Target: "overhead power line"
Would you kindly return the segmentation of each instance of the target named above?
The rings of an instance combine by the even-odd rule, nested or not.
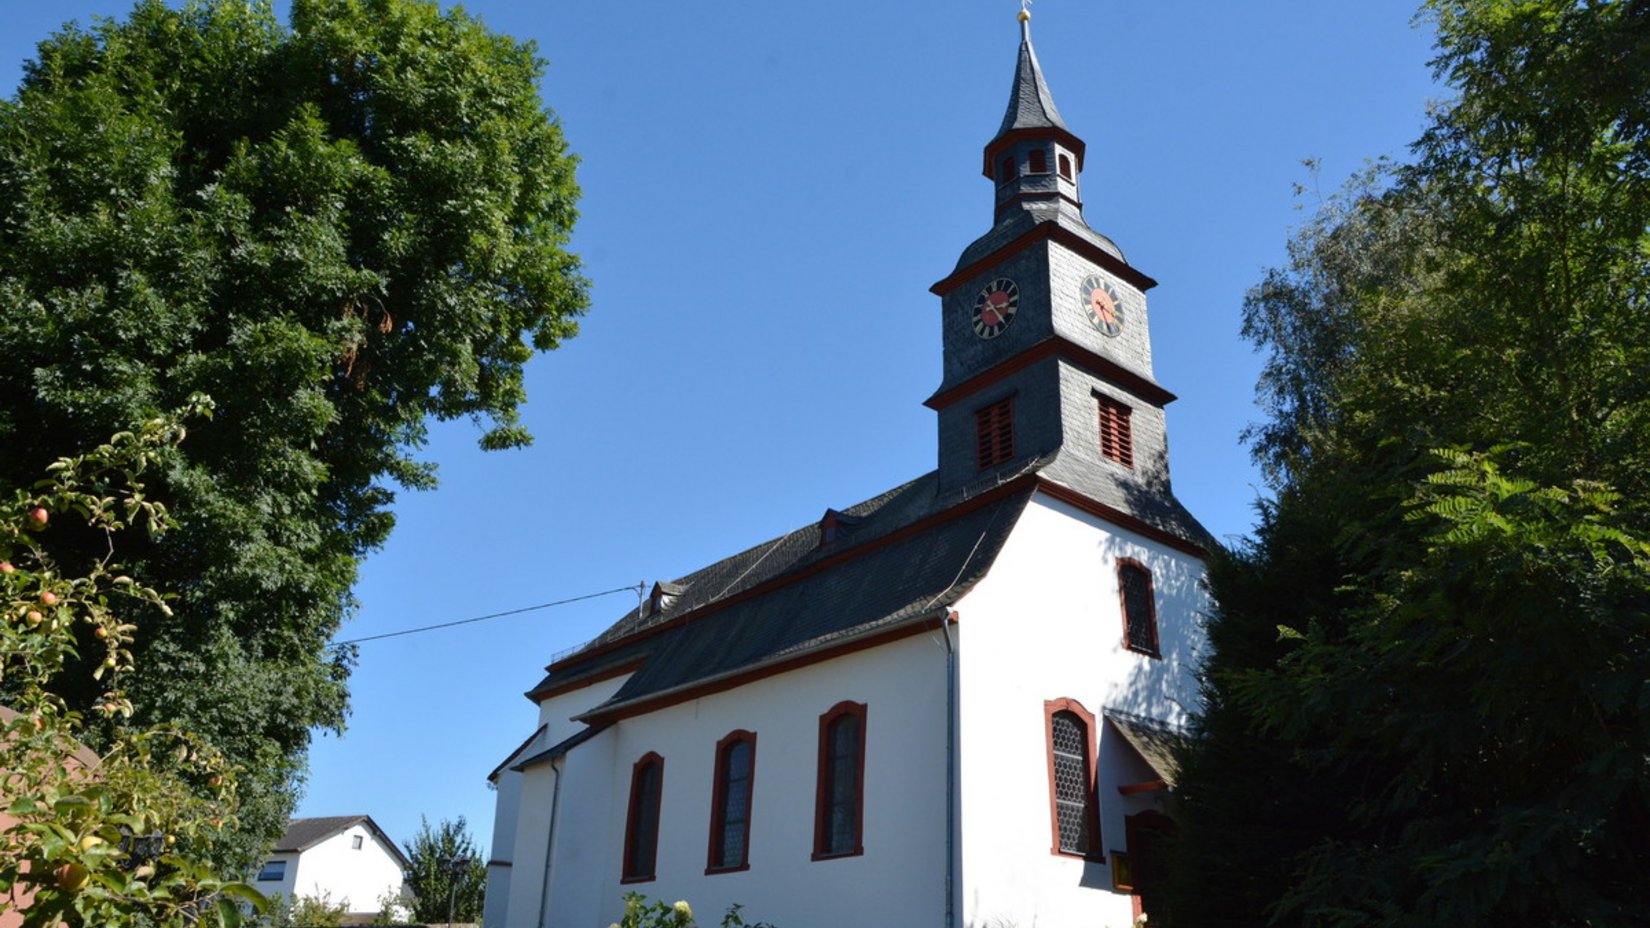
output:
[[[578,596],[551,602],[469,618],[331,643],[330,647],[335,648],[378,640],[415,634],[480,622],[569,604],[624,592],[634,592],[645,589],[645,584],[638,584]]]

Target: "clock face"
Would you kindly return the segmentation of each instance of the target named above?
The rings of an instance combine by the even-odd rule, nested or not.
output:
[[[1083,281],[1080,290],[1084,310],[1095,327],[1106,336],[1115,337],[1122,331],[1125,319],[1121,296],[1113,285],[1097,275],[1091,275]]]
[[[972,317],[973,328],[976,335],[984,339],[994,338],[1005,330],[1019,309],[1019,292],[1016,282],[1006,278],[999,278],[992,281],[981,290],[975,301]]]

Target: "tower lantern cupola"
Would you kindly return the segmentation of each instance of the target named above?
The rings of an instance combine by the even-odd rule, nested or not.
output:
[[[1021,39],[1016,70],[1007,108],[997,135],[984,147],[983,173],[996,184],[996,221],[1001,221],[1010,209],[1069,210],[1080,217],[1081,211],[1078,178],[1083,166],[1085,143],[1065,126],[1045,81],[1031,41],[1028,11],[1020,13]]]

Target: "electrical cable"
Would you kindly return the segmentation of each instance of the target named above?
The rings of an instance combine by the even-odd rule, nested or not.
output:
[[[641,585],[627,586],[536,605],[459,620],[363,637],[329,644],[329,648],[338,648],[378,640],[414,634],[480,622],[573,603],[618,593],[636,591]]]

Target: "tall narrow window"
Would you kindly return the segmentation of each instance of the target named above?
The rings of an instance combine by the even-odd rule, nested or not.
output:
[[[1013,398],[1008,397],[976,411],[977,447],[978,466],[982,470],[1012,459],[1014,455]]]
[[[1053,836],[1053,854],[1099,860],[1103,858],[1100,848],[1094,769],[1094,718],[1075,700],[1061,699],[1045,703],[1049,758],[1051,821]]]
[[[1033,149],[1028,154],[1028,173],[1035,174],[1042,174],[1047,173],[1047,156],[1045,151],[1040,149]]]
[[[1000,182],[1005,183],[1016,179],[1017,175],[1017,165],[1013,157],[1009,156],[1001,161],[999,176]]]
[[[746,869],[748,865],[749,839],[754,777],[755,733],[740,730],[731,733],[720,741],[717,746],[707,873]]]
[[[640,882],[654,879],[658,844],[662,787],[663,757],[651,752],[634,763],[625,836],[622,882]]]
[[[814,859],[862,854],[864,757],[866,705],[843,701],[820,718],[818,787],[817,785]]]
[[[1132,469],[1133,464],[1131,415],[1132,411],[1130,407],[1108,396],[1097,394],[1099,409],[1099,430],[1101,451],[1105,457]]]
[[[1063,153],[1058,155],[1058,163],[1060,175],[1067,180],[1073,180],[1070,157]]]
[[[1131,559],[1120,559],[1118,573],[1124,625],[1124,644],[1127,649],[1155,657],[1160,656],[1155,614],[1154,592],[1151,573],[1145,566]]]

